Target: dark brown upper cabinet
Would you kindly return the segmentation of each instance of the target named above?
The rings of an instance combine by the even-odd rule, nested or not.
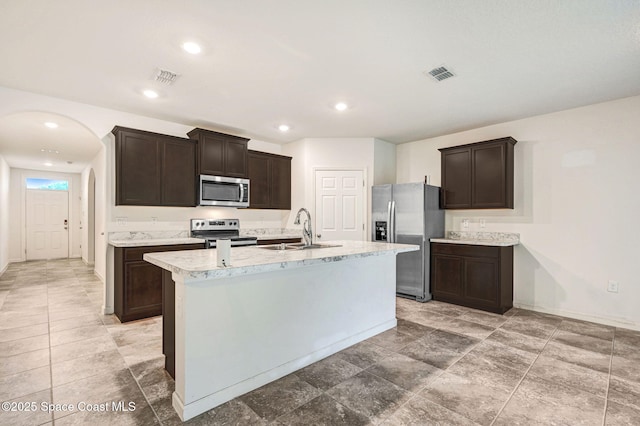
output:
[[[283,156],[255,151],[248,150],[248,165],[250,184],[250,208],[261,209],[274,209],[291,210],[291,157]]]
[[[195,179],[196,153],[196,144],[193,140],[116,126],[112,131],[116,138],[116,205],[159,206],[181,206],[188,207],[196,205],[196,183]]]
[[[248,165],[247,148],[249,139],[208,130],[197,128],[188,133],[189,138],[194,139],[198,141],[198,174],[220,176],[245,178],[248,177]]]
[[[514,208],[513,192],[514,184],[514,145],[518,142],[511,137],[497,139],[459,146],[438,149],[441,153],[442,208],[447,209],[485,209]]]

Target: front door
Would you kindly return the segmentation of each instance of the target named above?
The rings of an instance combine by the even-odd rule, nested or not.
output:
[[[317,170],[315,174],[316,204],[315,203],[316,225],[314,239],[318,241],[345,240],[365,240],[364,214],[363,210],[364,196],[363,170]]]
[[[26,194],[26,250],[27,260],[46,259],[67,258],[69,242],[68,235],[68,192],[64,191],[40,190],[27,189]]]

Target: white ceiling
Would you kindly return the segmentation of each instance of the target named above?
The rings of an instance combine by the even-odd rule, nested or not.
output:
[[[123,1],[50,0],[16,1],[0,2],[0,85],[181,123],[186,125],[206,127],[272,142],[284,143],[306,137],[377,137],[397,144],[525,117],[640,94],[640,1],[636,0],[383,0],[249,0]],[[458,75],[437,84],[423,73],[444,63]],[[178,81],[167,87],[152,81],[158,67],[179,73]],[[204,52],[195,57],[184,52],[179,46],[188,39],[201,43]],[[152,101],[140,95],[144,88],[156,88],[162,96]],[[352,107],[342,114],[331,108],[336,101],[347,101]],[[6,135],[10,120],[0,122],[0,136]],[[287,134],[276,130],[281,122],[293,127]]]
[[[23,112],[0,117],[0,153],[11,167],[35,170],[47,170],[61,172],[80,173],[97,153],[102,145],[100,140],[90,131],[81,124],[67,117],[47,112]],[[54,129],[47,128],[43,123],[54,122],[59,126]],[[52,165],[44,166],[45,162]]]

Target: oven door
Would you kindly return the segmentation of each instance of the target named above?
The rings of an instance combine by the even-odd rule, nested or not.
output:
[[[249,179],[204,175],[200,175],[199,196],[199,206],[217,206],[240,207],[249,207]]]

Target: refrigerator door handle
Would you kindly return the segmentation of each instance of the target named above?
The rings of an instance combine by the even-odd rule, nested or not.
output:
[[[392,227],[391,222],[391,210],[392,202],[390,201],[388,202],[387,217],[387,231],[386,240],[388,243],[392,242],[391,239],[391,231]]]
[[[391,201],[391,206],[390,222],[391,232],[390,230],[391,241],[389,242],[396,243],[396,227],[395,218],[396,220],[395,213],[395,201]]]

